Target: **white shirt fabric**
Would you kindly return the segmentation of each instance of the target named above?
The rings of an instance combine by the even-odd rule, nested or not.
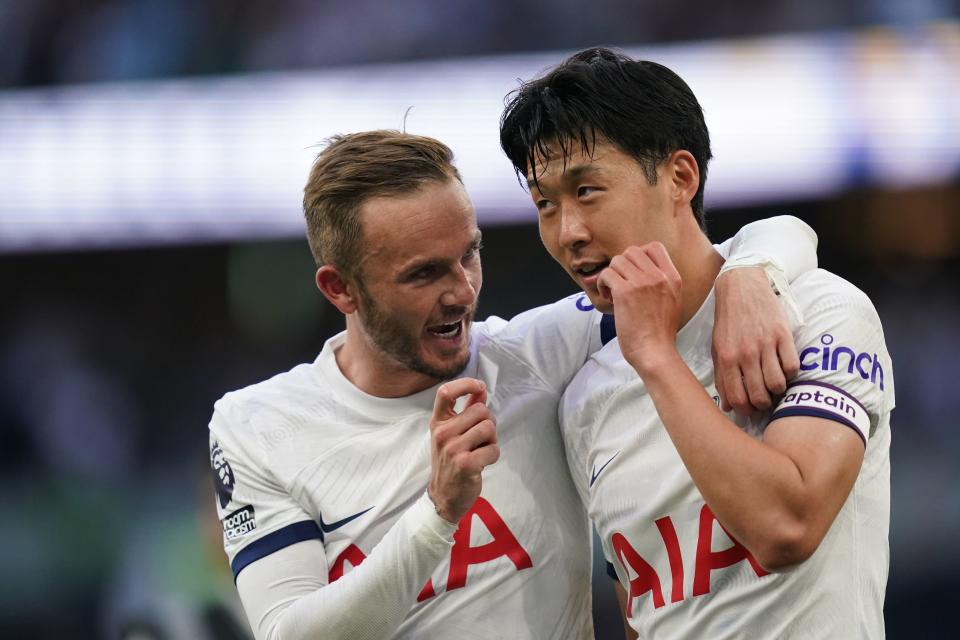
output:
[[[432,549],[440,554],[402,603],[409,612],[395,630],[396,637],[493,638],[592,638],[590,583],[590,527],[566,470],[556,413],[561,392],[589,354],[600,347],[600,316],[579,294],[506,321],[495,317],[473,325],[470,361],[463,374],[486,382],[489,408],[497,418],[500,460],[484,470],[481,499],[469,518],[469,538]],[[375,398],[354,387],[341,373],[333,356],[346,334],[331,337],[316,361],[225,397],[217,403],[210,427],[216,458],[229,467],[233,487],[226,506],[221,503],[227,492],[219,485],[226,549],[243,595],[246,567],[280,548],[317,539],[323,542],[317,571],[326,580],[305,582],[305,594],[328,582],[341,554],[357,559],[369,555],[402,515],[418,504],[417,514],[401,530],[416,530],[424,521],[441,537],[446,523],[436,515],[424,493],[431,467],[428,425],[437,387],[400,399]],[[421,554],[438,537],[424,531],[425,541],[413,544]],[[415,601],[428,577],[434,596]],[[341,564],[345,584],[355,568],[349,560]],[[361,599],[350,607],[361,615],[365,605]],[[251,619],[255,629],[270,621]],[[411,542],[407,536],[396,534],[397,542]]]
[[[430,472],[429,423],[436,387],[394,400],[374,397],[355,388],[341,373],[333,356],[345,334],[332,337],[316,360],[217,401],[210,427],[211,455],[225,546],[251,626],[258,638],[544,638],[592,638],[589,524],[566,467],[556,412],[562,391],[588,356],[614,335],[613,317],[597,314],[582,293],[524,313],[507,322],[497,317],[473,324],[470,361],[463,374],[486,382],[489,407],[497,419],[500,460],[484,470],[482,496],[458,529],[435,514],[425,492]],[[749,224],[718,249],[743,265],[764,265],[772,276],[793,276],[816,266],[816,234],[797,218],[780,217]]]
[[[642,638],[883,638],[884,630],[882,609],[888,566],[890,413],[895,403],[892,367],[878,316],[868,298],[853,285],[826,271],[814,270],[791,282],[792,292],[806,323],[794,333],[802,368],[775,409],[745,420],[729,415],[742,429],[759,439],[770,420],[792,415],[811,415],[834,420],[856,430],[865,443],[865,456],[853,489],[815,554],[804,563],[784,574],[767,574],[718,524],[691,479],[638,375],[623,357],[616,339],[592,356],[570,384],[561,402],[561,421],[569,466],[576,486],[601,539],[605,555],[628,594],[633,583],[643,592],[630,600],[630,624]],[[708,393],[718,403],[711,357],[714,299],[712,291],[699,311],[677,334],[678,351]]]

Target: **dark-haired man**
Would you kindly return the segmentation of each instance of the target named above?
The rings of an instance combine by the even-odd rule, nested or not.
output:
[[[507,320],[472,321],[482,280],[477,221],[448,148],[436,140],[397,132],[375,131],[337,137],[316,159],[304,192],[309,243],[317,262],[316,283],[324,295],[346,317],[346,331],[328,340],[317,360],[222,398],[210,423],[212,463],[217,473],[218,506],[225,529],[225,545],[248,618],[258,638],[591,638],[589,526],[565,465],[557,417],[559,395],[577,370],[613,329],[580,294]],[[757,264],[768,260],[757,253],[774,250],[793,274],[814,264],[814,242],[800,221],[780,220],[744,229],[729,251]],[[764,278],[753,286],[749,269],[728,275],[732,318],[745,313],[758,322],[723,342],[751,344],[778,330],[777,304]],[[746,371],[760,362],[745,359],[737,364]],[[800,244],[790,241],[791,230],[803,236]]]
[[[703,193],[711,147],[701,108],[689,87],[668,68],[599,48],[578,53],[540,78],[523,85],[511,98],[502,120],[501,143],[519,173],[528,179],[545,246],[603,313],[614,313],[618,337],[592,356],[569,385],[561,405],[561,422],[572,476],[602,540],[604,552],[622,586],[619,594],[630,626],[644,638],[880,638],[884,633],[882,609],[888,562],[890,412],[895,404],[892,371],[879,320],[868,298],[848,282],[819,269],[803,275],[791,285],[804,323],[794,333],[802,369],[775,405],[747,416],[723,411],[721,397],[741,388],[736,372],[715,370],[711,355],[716,279],[725,262],[703,233]],[[757,345],[767,386],[779,383],[780,347],[767,341]]]

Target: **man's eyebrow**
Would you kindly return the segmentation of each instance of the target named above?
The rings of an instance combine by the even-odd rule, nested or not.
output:
[[[441,267],[445,265],[448,261],[436,258],[425,258],[421,259],[417,259],[403,266],[399,269],[399,273],[404,276],[414,273],[424,268]]]
[[[404,274],[414,272],[422,268],[443,266],[451,262],[444,258],[432,257],[415,259],[411,262],[402,266],[398,271]],[[474,249],[482,244],[482,231],[477,229],[471,242],[468,249]]]
[[[592,164],[584,163],[565,169],[558,179],[562,183],[568,183],[576,181],[589,174],[602,173],[601,169]],[[537,183],[539,179],[536,181],[532,178],[528,178],[527,183],[528,189],[539,188]]]

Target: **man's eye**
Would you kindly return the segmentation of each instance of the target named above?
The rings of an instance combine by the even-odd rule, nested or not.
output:
[[[547,209],[553,206],[553,202],[549,200],[543,199],[539,199],[535,203],[538,210],[542,210]]]
[[[414,280],[418,280],[427,279],[433,276],[435,272],[435,267],[423,267],[411,273],[410,278]]]
[[[597,191],[596,187],[588,186],[582,186],[578,188],[577,193],[578,197],[585,197]]]

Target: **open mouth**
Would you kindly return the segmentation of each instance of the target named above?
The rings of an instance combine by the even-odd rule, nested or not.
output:
[[[594,278],[600,274],[600,272],[609,265],[609,261],[603,261],[605,262],[588,263],[582,264],[574,268],[573,271],[579,276],[584,279],[590,279]]]
[[[455,322],[446,324],[434,325],[427,328],[427,332],[432,335],[442,339],[446,339],[450,340],[459,338],[463,331],[464,323],[462,319]]]

